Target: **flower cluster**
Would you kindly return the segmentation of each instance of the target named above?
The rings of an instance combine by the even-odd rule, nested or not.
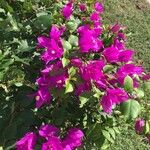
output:
[[[64,44],[70,35],[69,30],[66,26],[62,25],[63,26],[52,25],[49,35],[49,37],[42,36],[38,37],[38,47],[46,49],[41,56],[41,58],[45,63],[45,69],[41,71],[41,77],[37,81],[39,88],[36,94],[36,107],[39,108],[45,104],[49,104],[53,98],[51,93],[52,89],[63,89],[66,85],[66,81],[71,81],[71,77],[68,73],[69,69],[73,67],[76,71],[76,75],[73,76],[79,76],[74,83],[74,88],[71,92],[78,96],[87,91],[91,91],[93,86],[93,85],[105,93],[100,99],[100,103],[106,113],[112,113],[112,107],[131,98],[129,92],[124,90],[124,86],[125,78],[128,76],[133,80],[134,88],[138,88],[139,84],[137,77],[142,78],[144,70],[141,66],[136,66],[133,61],[133,57],[134,51],[132,50],[126,49],[125,44],[126,38],[123,32],[123,28],[118,23],[108,28],[107,40],[111,39],[110,43],[106,44],[106,41],[104,31],[102,27],[102,21],[101,14],[104,10],[103,6],[98,2],[96,2],[93,7],[94,7],[94,11],[88,16],[84,16],[84,20],[82,14],[82,13],[87,11],[86,4],[79,4],[79,10],[82,16],[77,18],[81,20],[81,22],[71,36],[76,38],[71,39],[74,41],[68,44],[66,49],[66,43]],[[66,21],[67,24],[73,15],[74,3],[71,1],[65,5],[61,12]],[[112,66],[112,71],[107,71],[107,66]],[[68,62],[64,67],[64,59]],[[73,45],[76,39],[77,44]],[[67,38],[65,33],[63,32],[68,33]]]
[[[58,134],[59,133],[59,129],[56,127],[52,125],[46,124],[48,125],[42,125],[39,130],[38,135],[36,133],[30,132],[26,134],[23,138],[16,142],[16,149],[19,150],[31,150],[35,149],[35,148],[38,143],[37,141],[41,139],[45,141],[43,143],[41,149],[42,150],[73,150],[78,147],[80,147],[82,143],[82,139],[84,135],[82,131],[80,129],[76,128],[71,128],[68,132],[68,133],[65,138],[61,139]]]

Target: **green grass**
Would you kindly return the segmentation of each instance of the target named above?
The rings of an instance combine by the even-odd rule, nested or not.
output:
[[[104,23],[108,24],[110,23],[114,24],[113,23],[118,21],[120,24],[124,25],[128,28],[127,33],[129,36],[127,37],[128,41],[127,42],[127,48],[136,50],[136,60],[144,65],[145,68],[149,73],[150,69],[150,4],[146,3],[146,0],[106,0],[105,2],[105,6]],[[117,138],[115,144],[111,146],[109,150],[150,150],[150,145],[144,142],[143,141],[142,137],[136,134],[132,127],[128,128],[122,127],[122,129],[121,133]],[[150,99],[150,96],[146,97]]]

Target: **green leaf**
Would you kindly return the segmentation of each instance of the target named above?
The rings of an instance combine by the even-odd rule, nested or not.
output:
[[[80,103],[80,108],[82,108],[87,102],[91,100],[91,102],[94,102],[95,98],[93,95],[95,93],[90,92],[92,91],[89,92],[90,91],[82,93],[79,97]]]
[[[64,57],[63,56],[62,61],[63,67],[66,67],[70,62],[70,60]]]
[[[38,17],[48,15],[48,13],[44,11],[36,13],[37,18]]]
[[[111,137],[109,132],[105,130],[102,130],[102,133],[105,138],[112,143],[114,143],[114,141]]]
[[[115,138],[115,131],[111,128],[109,128],[108,131],[113,138],[114,140]]]
[[[68,29],[72,32],[73,32],[77,29],[78,25],[75,21],[69,21],[66,25]]]
[[[3,147],[0,146],[0,150],[3,150]]]
[[[118,134],[120,134],[119,128],[117,127],[113,127],[114,131]]]
[[[9,12],[7,13],[8,19],[9,21],[12,26],[12,30],[16,31],[20,31],[19,26],[18,28],[18,23],[17,22]]]
[[[68,41],[64,40],[63,41],[63,46],[64,50],[68,51],[69,50],[73,47],[71,45]]]
[[[23,86],[23,84],[21,83],[15,83],[16,86],[19,87]]]
[[[150,132],[150,126],[148,121],[146,121],[144,128],[144,133],[147,134]]]
[[[20,63],[25,64],[29,66],[30,65],[29,62],[31,60],[27,59],[20,58],[17,56],[13,55],[12,58],[14,58],[16,62],[22,62]]]
[[[34,23],[35,27],[38,28],[47,28],[45,29],[49,28],[52,23],[52,19],[53,20],[51,15],[47,14],[49,15],[41,15],[38,17],[37,18]]]
[[[74,88],[73,84],[69,81],[71,80],[66,80],[65,86],[66,88],[65,93],[68,93],[73,92]]]
[[[5,13],[5,10],[1,8],[0,9],[0,13]]]
[[[133,79],[129,76],[127,75],[124,80],[124,87],[126,91],[131,92],[132,92],[134,88],[133,83]]]
[[[150,81],[146,82],[144,84],[144,90],[148,92],[149,94],[150,92]]]
[[[104,72],[106,73],[111,71],[115,68],[114,67],[113,65],[105,65],[103,69]]]
[[[138,99],[139,97],[139,99],[144,97],[144,92],[143,91],[139,89],[135,89],[136,95]]]
[[[68,71],[69,77],[73,77],[76,73],[76,69],[73,67],[71,67],[71,69],[70,67]]]
[[[127,117],[127,119],[134,119],[139,115],[141,108],[140,103],[139,105],[138,101],[130,99],[130,100],[127,101],[122,103],[121,106],[121,111],[123,115]]]
[[[80,108],[81,108],[87,103],[89,99],[83,96],[79,96],[80,104]]]
[[[74,46],[78,46],[78,37],[73,35],[72,34],[69,38],[69,40],[68,40],[70,44]]]

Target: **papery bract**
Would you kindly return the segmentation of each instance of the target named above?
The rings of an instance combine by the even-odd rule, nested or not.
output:
[[[150,74],[147,74],[143,76],[142,79],[143,80],[150,80]]]
[[[123,85],[124,83],[124,78],[128,75],[133,78],[135,74],[136,75],[141,75],[144,70],[141,66],[136,66],[133,64],[126,64],[122,66],[121,66],[117,72],[117,74],[116,72],[117,78],[120,84]],[[135,81],[136,83],[136,80]]]
[[[107,61],[111,63],[118,62],[119,52],[119,51],[116,47],[112,46],[111,47],[105,48],[104,52],[103,50],[103,55],[104,55]]]
[[[48,88],[46,87],[41,86],[38,90],[35,97],[36,101],[36,107],[39,108],[43,105],[45,104],[46,105],[50,104],[52,97],[50,93]]]
[[[101,18],[99,14],[100,13],[94,12],[93,12],[90,17],[90,20],[94,22],[100,21],[101,19]]]
[[[144,130],[145,122],[143,119],[140,118],[136,120],[135,125],[135,130],[137,134],[141,134]]]
[[[129,99],[127,98],[129,98],[127,93],[122,89],[121,88],[118,88],[114,89],[107,89],[106,93],[107,94],[103,96],[101,102],[101,104],[103,108],[104,112],[109,113],[107,114],[111,114],[112,112],[112,107],[113,105],[120,104],[120,103],[125,101]]]
[[[65,19],[69,19],[72,14],[73,10],[73,4],[74,3],[70,2],[68,3],[63,7],[62,11],[62,15],[63,15]]]
[[[33,132],[30,132],[28,133],[22,138],[18,141],[16,143],[16,149],[19,150],[34,150],[37,139],[36,133],[35,135]]]
[[[46,48],[50,47],[50,41],[51,43],[50,38],[43,36],[41,36],[37,38],[38,42],[38,47],[41,48]]]
[[[63,54],[63,49],[61,44],[60,46],[60,42],[59,44],[56,40],[52,39],[51,38],[50,45],[42,55],[41,57],[43,61],[45,61],[47,63],[58,58],[61,58]]]
[[[61,33],[59,29],[56,25],[53,25],[51,29],[50,34],[51,39],[58,40],[59,40]]]
[[[40,150],[64,150],[62,146],[61,141],[58,137],[53,137],[49,138],[48,142],[42,144],[42,149]]]
[[[77,58],[72,58],[70,61],[72,66],[79,67],[81,67],[83,63],[81,59]]]
[[[102,13],[104,10],[103,6],[100,2],[96,2],[94,6],[96,11],[99,11],[97,12]]]
[[[122,51],[119,53],[119,57],[118,58],[119,62],[127,62],[132,60],[132,55],[133,57],[134,51],[132,50],[126,50]]]
[[[56,127],[52,125],[46,124],[48,125],[42,125],[39,130],[39,135],[47,139],[47,140],[51,138],[52,137],[57,136],[57,135],[59,131],[60,130]]]
[[[79,40],[80,52],[83,53],[96,52],[100,51],[100,50],[103,45],[102,41],[97,37],[99,36],[95,33],[94,29],[89,29],[91,28],[87,25],[83,26],[80,26],[78,29],[79,37],[80,35]]]
[[[85,11],[86,9],[86,5],[84,3],[80,3],[79,5],[79,9],[82,11]]]
[[[115,24],[110,27],[110,31],[112,31],[114,33],[118,33],[120,31],[121,27],[117,22],[116,24]]]
[[[104,75],[103,76],[102,68],[103,68],[105,64],[104,61],[100,60],[95,61],[97,60],[93,61],[91,61],[87,64],[82,67],[80,67],[80,71],[81,77],[84,79],[82,80],[89,81],[93,80],[95,81],[100,80]]]
[[[62,143],[64,147],[71,147],[69,148],[74,149],[80,146],[81,146],[82,142],[82,138],[84,137],[84,133],[79,129],[75,128],[73,128],[68,131],[68,135],[66,137],[63,141],[63,143]]]
[[[75,93],[78,97],[79,96],[83,93],[91,90],[92,86],[91,88],[91,83],[87,82],[83,82],[85,83],[82,83],[78,85],[77,86],[75,89]]]

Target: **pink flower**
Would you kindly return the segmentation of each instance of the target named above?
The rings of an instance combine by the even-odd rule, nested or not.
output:
[[[38,89],[38,90],[35,97],[36,101],[36,107],[39,108],[43,105],[46,104],[46,105],[50,104],[50,103],[52,99],[52,97],[49,91],[48,87],[42,86]]]
[[[51,29],[49,35],[50,33],[50,37],[46,37],[44,36],[38,37],[38,47],[42,48],[46,48],[45,49],[44,53],[41,56],[42,60],[45,61],[46,64],[53,60],[58,59],[56,58],[61,58],[63,54],[63,49],[60,37],[61,33],[62,34],[58,27],[55,25],[53,25]]]
[[[98,36],[95,32],[93,28],[93,30],[91,29],[90,28],[88,25],[83,25],[85,26],[82,26],[78,28],[79,38],[79,44],[81,53],[97,52],[99,52],[103,45],[102,41],[100,40]]]
[[[60,30],[60,35],[63,35],[66,29],[66,26],[64,25],[62,25],[59,30]]]
[[[118,49],[119,48],[113,45],[111,47],[105,48],[105,51],[104,49],[103,54],[108,62],[110,63],[123,62],[128,62],[132,60],[132,55],[133,57],[134,51],[132,50],[122,50]]]
[[[134,55],[134,51],[132,50],[123,50],[125,51],[120,51],[119,56],[118,58],[119,62],[127,62],[132,60],[132,56]]]
[[[93,29],[95,33],[95,36],[100,36],[103,30],[101,22],[97,21],[99,22],[94,22],[94,28]],[[103,43],[100,44],[103,45]]]
[[[49,124],[45,125],[42,125],[39,130],[39,135],[47,139],[47,140],[51,138],[52,137],[56,136],[58,134],[59,130],[58,128],[52,125],[47,125]]]
[[[115,88],[117,89],[107,89],[106,93],[102,98],[101,104],[103,108],[104,112],[105,112],[109,114],[113,113],[112,112],[112,106],[117,104],[121,104],[120,103],[125,101],[128,100],[128,95],[124,90],[120,88]]]
[[[57,137],[52,137],[50,138],[49,138],[48,142],[44,143],[43,142],[42,149],[40,150],[64,150],[61,143],[60,139]]]
[[[79,96],[84,92],[92,90],[91,89],[91,84],[87,82],[83,82],[85,83],[82,83],[78,85],[77,86],[75,90],[75,94],[78,96]]]
[[[47,65],[45,69],[41,71],[42,78],[41,76],[37,81],[37,82],[40,87],[42,86],[46,86],[44,87],[48,89],[57,88],[62,88],[65,84],[65,82],[68,78],[68,73],[66,69],[64,67],[63,69],[62,62],[59,60],[60,61],[55,61],[55,63],[50,65]]]
[[[18,141],[16,143],[16,149],[19,150],[34,150],[37,139],[36,133],[35,135],[33,132],[30,132],[28,133],[22,138]]]
[[[59,40],[61,33],[59,29],[56,25],[52,25],[51,32],[50,30],[50,35],[51,39],[58,40]]]
[[[135,130],[137,134],[141,134],[143,132],[145,124],[145,121],[142,119],[140,118],[136,120],[135,125]]]
[[[97,88],[105,90],[107,87],[108,86],[104,77],[103,79],[96,81],[95,84]]]
[[[120,31],[117,35],[118,39],[121,40],[126,41],[126,37],[125,33],[121,32]]]
[[[73,128],[69,130],[68,133],[67,137],[63,140],[62,145],[63,143],[63,147],[69,147],[70,149],[74,149],[80,147],[82,144],[82,138],[84,137],[84,133],[79,129],[75,128]]]
[[[78,58],[72,58],[70,61],[72,66],[79,67],[83,66],[82,65],[82,60]]]
[[[92,60],[94,61],[88,61],[90,62],[82,67],[80,67],[80,73],[83,80],[91,82],[90,81],[92,80],[97,81],[101,79],[101,78],[105,76],[103,75],[102,71],[102,67],[103,68],[105,64],[104,61],[100,60],[94,60],[96,61]]]
[[[143,76],[142,79],[143,80],[150,80],[150,74],[147,74]]]
[[[121,66],[117,72],[117,74],[116,75],[118,80],[121,85],[125,84],[124,83],[124,78],[128,75],[133,78],[135,74],[136,75],[141,75],[144,70],[141,66],[136,66],[133,64],[126,64],[122,66]],[[136,84],[136,80],[134,80],[135,85]]]
[[[121,40],[121,41],[117,38],[114,39],[114,44],[113,45],[117,48],[119,49],[117,50],[125,50],[125,45],[124,41]]]
[[[53,76],[49,79],[51,79],[51,87],[56,88],[63,88],[63,87],[65,84],[65,82],[68,78],[68,74],[65,72],[61,73],[63,74]]]
[[[101,18],[98,12],[93,12],[90,17],[90,20],[94,22],[97,22],[101,20]]]
[[[63,7],[62,11],[62,15],[63,15],[65,19],[69,19],[73,12],[73,4],[74,3],[70,2],[68,3]]]
[[[103,55],[104,55],[107,61],[111,63],[118,62],[119,52],[119,50],[115,47],[112,45],[111,47],[105,48],[104,52],[103,50]]]
[[[43,36],[41,36],[37,38],[38,42],[38,47],[41,48],[46,48],[50,47],[50,38]]]
[[[85,11],[86,9],[86,5],[84,3],[80,3],[79,5],[79,9],[82,11]]]
[[[118,33],[120,31],[121,27],[117,22],[116,24],[112,25],[110,29],[110,31],[112,31],[114,33]]]
[[[99,12],[100,13],[102,13],[104,10],[103,5],[101,3],[97,2],[96,2],[94,6],[95,10]]]
[[[61,44],[60,46],[60,42],[59,44],[56,40],[52,39],[51,38],[50,45],[47,50],[43,53],[41,57],[44,62],[45,60],[46,64],[50,61],[54,60],[58,58],[61,58],[63,54],[63,50]]]

